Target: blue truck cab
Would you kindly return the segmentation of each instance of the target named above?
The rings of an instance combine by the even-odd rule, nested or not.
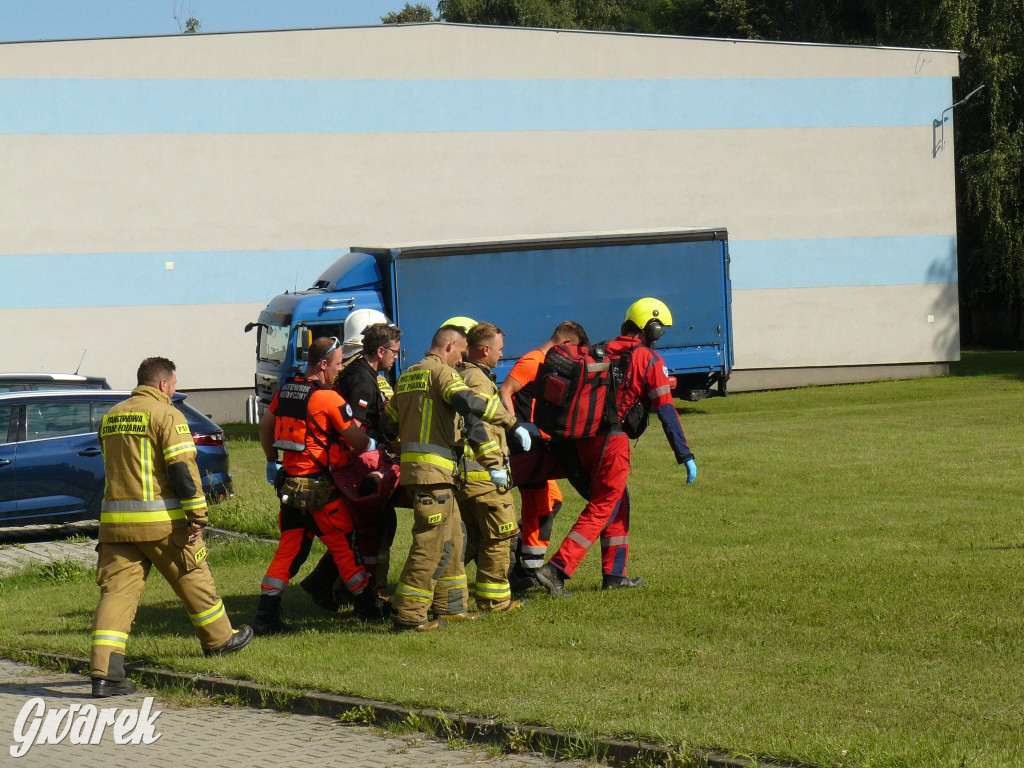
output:
[[[677,383],[676,395],[689,400],[726,393],[733,357],[728,237],[724,228],[570,234],[529,238],[352,248],[331,265],[308,290],[277,295],[245,330],[258,329],[256,391],[261,413],[285,378],[304,368],[309,339],[332,335],[344,340],[345,319],[357,309],[377,309],[403,329],[402,349],[391,376],[420,360],[437,328],[451,316],[466,316],[498,325],[505,333],[505,356],[496,371],[499,384],[519,356],[544,344],[559,321],[573,320],[583,325],[593,342],[616,337],[627,307],[638,298],[656,296],[669,306],[674,322],[656,346]]]

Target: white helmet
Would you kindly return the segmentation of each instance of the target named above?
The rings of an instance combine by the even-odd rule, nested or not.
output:
[[[390,323],[389,319],[382,312],[372,309],[359,309],[352,312],[345,321],[344,327],[343,358],[347,360],[361,352],[363,335],[366,328],[374,323]]]

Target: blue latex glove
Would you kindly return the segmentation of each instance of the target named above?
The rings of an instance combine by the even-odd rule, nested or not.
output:
[[[524,426],[517,426],[514,430],[514,434],[522,447],[523,451],[529,452],[532,443],[529,431]]]
[[[368,452],[375,451],[377,447],[377,443],[374,438],[370,437],[368,446],[364,450],[364,452]]]
[[[698,471],[697,470],[697,466],[694,459],[690,458],[685,463],[687,474],[687,478],[686,480],[687,484],[693,484],[697,478]]]
[[[266,464],[266,476],[268,484],[274,485],[276,480],[276,476],[282,465],[276,461],[268,460]]]
[[[489,471],[490,479],[497,487],[502,488],[506,486],[508,482],[508,476],[505,469],[491,469]]]

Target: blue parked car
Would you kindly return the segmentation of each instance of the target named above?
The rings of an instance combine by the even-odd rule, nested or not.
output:
[[[104,470],[97,432],[103,416],[116,403],[128,398],[131,392],[96,389],[70,389],[0,393],[0,526],[46,523],[63,523],[98,518],[104,489]],[[173,398],[174,405],[185,415],[198,451],[197,461],[207,499],[213,503],[232,494],[232,483],[223,432],[218,425],[184,401],[185,395],[178,393]]]

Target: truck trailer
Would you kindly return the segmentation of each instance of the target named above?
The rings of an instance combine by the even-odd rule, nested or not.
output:
[[[505,334],[505,355],[495,372],[500,382],[519,356],[544,344],[559,321],[573,320],[585,327],[592,342],[616,337],[627,306],[646,295],[659,298],[671,308],[674,322],[657,345],[670,374],[677,379],[677,396],[692,400],[725,393],[733,361],[728,235],[724,228],[564,234],[518,239],[447,242],[353,248],[336,260],[307,290],[276,295],[247,330],[258,329],[255,389],[260,413],[286,377],[305,368],[306,339],[328,336],[344,339],[345,320],[358,309],[379,310],[403,330],[402,348],[393,375],[418,361],[429,347],[432,334],[451,316],[466,316],[498,325]]]

